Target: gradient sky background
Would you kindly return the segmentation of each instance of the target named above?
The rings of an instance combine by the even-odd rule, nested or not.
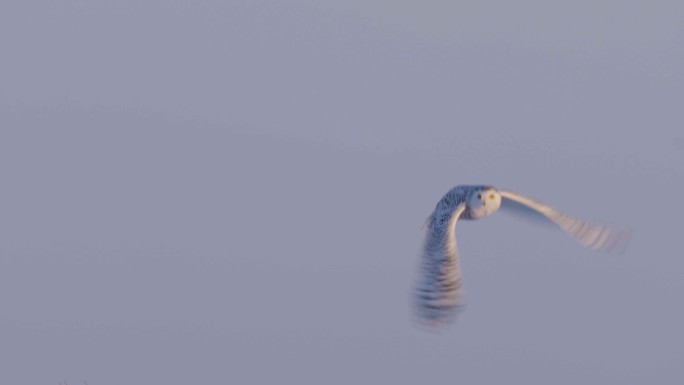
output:
[[[2,384],[145,384],[432,384],[681,384],[684,379],[684,255],[682,248],[684,202],[684,6],[681,1],[580,1],[553,3],[538,1],[392,1],[384,0],[182,1],[2,0],[0,7],[0,378]],[[443,193],[456,184],[485,183],[527,194],[570,214],[632,228],[635,234],[626,252],[620,256],[592,253],[557,230],[538,226],[502,214],[458,226],[468,306],[455,325],[438,335],[413,327],[409,305],[425,219]]]

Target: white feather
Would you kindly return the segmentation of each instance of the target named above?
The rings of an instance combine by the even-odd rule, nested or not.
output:
[[[434,330],[450,322],[464,305],[463,285],[456,242],[455,228],[459,219],[470,220],[481,219],[497,211],[507,200],[528,208],[547,218],[586,247],[602,251],[614,251],[623,249],[630,237],[630,232],[577,219],[562,213],[545,204],[510,191],[498,190],[490,186],[456,186],[444,195],[437,204],[425,227],[426,234],[421,257],[420,277],[414,293],[415,313],[421,326],[426,326]]]

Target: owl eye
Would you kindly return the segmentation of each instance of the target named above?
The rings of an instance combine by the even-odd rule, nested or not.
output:
[[[494,194],[490,194],[489,197],[489,199],[493,200],[495,197],[495,195]]]
[[[482,195],[480,194],[478,194],[478,199],[481,199],[482,197]]]

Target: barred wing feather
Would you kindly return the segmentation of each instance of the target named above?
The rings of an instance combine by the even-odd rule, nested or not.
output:
[[[423,326],[435,329],[451,321],[456,314],[463,306],[463,287],[455,235],[455,229],[456,223],[465,209],[465,204],[461,203],[450,213],[440,213],[436,211],[429,219],[426,227],[426,237],[421,260],[421,278],[418,283],[415,294],[415,312],[419,323]]]
[[[510,191],[499,190],[501,197],[525,206],[541,214],[553,222],[570,235],[579,241],[581,244],[594,250],[611,252],[614,251],[622,251],[630,237],[630,233],[628,230],[618,229],[612,227],[584,221],[567,215],[560,212],[547,205],[535,200]]]

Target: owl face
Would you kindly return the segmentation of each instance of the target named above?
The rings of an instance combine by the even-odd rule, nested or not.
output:
[[[489,215],[497,211],[501,204],[501,196],[495,188],[487,187],[473,191],[468,201],[468,206],[470,210],[470,214],[473,219],[481,218]]]

